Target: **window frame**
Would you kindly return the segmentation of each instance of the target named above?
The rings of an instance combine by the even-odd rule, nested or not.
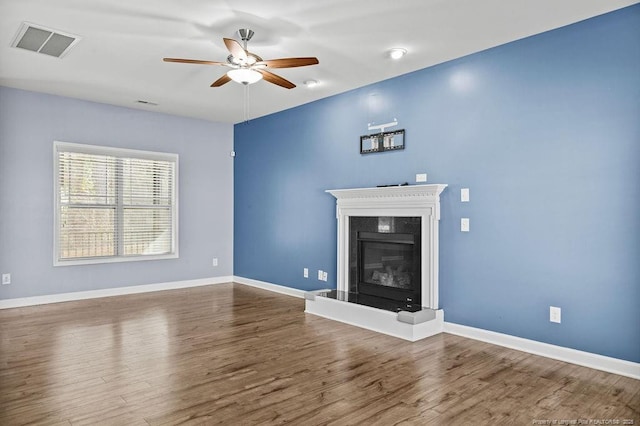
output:
[[[179,155],[174,153],[157,152],[104,146],[54,141],[53,148],[53,196],[54,208],[53,227],[54,231],[53,240],[53,266],[67,266],[93,264],[117,263],[122,262],[173,259],[179,258],[178,229],[179,183]],[[69,152],[98,155],[106,155],[121,158],[132,158],[174,162],[171,214],[172,218],[172,230],[171,253],[150,255],[129,255],[117,254],[113,256],[106,256],[86,258],[60,259],[60,218],[62,204],[60,194],[59,169],[60,163],[58,155],[61,152]],[[116,215],[121,214],[124,209],[124,204],[117,200],[116,207]],[[121,188],[123,182],[119,181],[117,185]]]

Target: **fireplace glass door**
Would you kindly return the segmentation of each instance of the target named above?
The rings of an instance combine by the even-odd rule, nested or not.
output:
[[[358,292],[362,294],[368,294],[395,300],[411,302],[420,300],[420,250],[414,234],[362,232],[358,232]]]

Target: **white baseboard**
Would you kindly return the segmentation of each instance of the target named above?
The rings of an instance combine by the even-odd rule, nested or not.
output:
[[[509,335],[447,322],[444,321],[444,332],[485,342],[545,357],[575,364],[640,380],[640,363],[633,362],[563,347]],[[251,286],[299,298],[304,298],[305,291],[275,284],[242,277],[234,276],[233,281],[237,283]]]
[[[495,332],[447,322],[444,322],[444,332],[509,348],[566,362],[620,375],[640,380],[640,363],[633,362],[577,350]]]
[[[218,277],[179,281],[144,285],[120,287],[114,288],[47,295],[0,300],[0,309],[5,309],[63,302],[133,294],[177,289],[233,282],[233,276],[225,276],[223,277]]]
[[[304,298],[306,291],[284,286],[262,281],[247,278],[238,276],[234,276],[233,281],[237,283],[246,285],[267,290],[278,293],[296,297],[300,298]]]

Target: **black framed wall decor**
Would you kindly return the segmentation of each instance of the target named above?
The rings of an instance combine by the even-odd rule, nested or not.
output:
[[[400,130],[391,131],[361,136],[360,139],[360,153],[363,154],[404,149],[405,145],[405,129]]]

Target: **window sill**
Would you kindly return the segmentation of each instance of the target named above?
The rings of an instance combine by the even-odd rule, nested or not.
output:
[[[163,260],[166,259],[175,259],[179,258],[178,253],[171,253],[173,254],[159,255],[116,257],[103,257],[89,258],[62,260],[54,259],[53,265],[54,267],[65,266],[72,266],[94,264],[101,264],[116,263],[138,261]]]

